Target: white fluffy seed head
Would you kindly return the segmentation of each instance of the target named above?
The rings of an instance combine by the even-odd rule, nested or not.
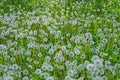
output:
[[[36,75],[41,75],[42,71],[41,69],[36,69],[35,71]]]
[[[89,71],[93,71],[94,69],[94,65],[92,64],[88,64],[86,67],[87,70]]]
[[[5,75],[4,80],[13,80],[15,79],[11,76],[6,76]]]
[[[46,78],[48,79],[45,80],[54,80],[54,77],[50,77],[52,76]]]

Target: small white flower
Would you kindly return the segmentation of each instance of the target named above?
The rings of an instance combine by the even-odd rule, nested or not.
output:
[[[98,59],[94,61],[94,66],[97,67],[103,67],[103,61],[100,59]]]
[[[81,54],[80,58],[83,59],[87,58],[86,57],[86,54]]]
[[[67,33],[66,36],[69,37],[70,37],[70,33]]]
[[[92,64],[88,64],[86,68],[89,72],[90,71],[94,70],[94,65]]]
[[[74,42],[77,43],[81,42],[79,41],[81,40],[77,38],[76,37]]]
[[[28,74],[28,70],[26,69],[24,69],[23,72],[24,75],[27,75]]]
[[[79,70],[83,70],[84,69],[84,65],[83,64],[79,64],[78,67]]]
[[[90,41],[90,45],[94,45],[96,43],[94,41]]]
[[[48,38],[44,38],[43,41],[46,42],[48,41]]]
[[[79,77],[78,80],[84,80],[84,77]]]
[[[54,77],[47,77],[47,79],[45,80],[54,80]]]
[[[108,77],[106,76],[102,76],[101,80],[108,80]]]
[[[19,68],[17,64],[13,64],[12,67],[13,70],[15,70]]]
[[[29,35],[32,36],[33,35],[33,31],[29,31]]]
[[[28,65],[28,68],[32,69],[34,67],[32,65]]]
[[[27,51],[26,54],[27,55],[31,56],[29,55],[31,55],[31,51]]]
[[[47,70],[49,71],[53,71],[54,67],[53,69],[53,66],[47,66]]]
[[[64,57],[60,57],[60,62],[63,62],[64,61]]]
[[[37,65],[41,62],[38,61],[33,61],[34,64]]]
[[[29,80],[28,76],[25,76],[21,79],[24,80]]]
[[[101,58],[98,57],[100,56],[95,55],[92,56],[92,61],[94,61]]]
[[[54,51],[58,48],[56,46],[52,46],[51,49],[52,50]]]
[[[72,65],[75,66],[77,65],[77,61],[75,59],[73,62],[72,60]]]
[[[44,73],[43,74],[43,75],[46,80],[49,76],[50,78],[50,74],[46,72]]]
[[[97,76],[95,77],[93,77],[92,80],[101,80],[101,77]]]
[[[65,79],[66,80],[70,80],[71,77],[70,76],[66,76]]]
[[[9,75],[15,75],[15,72],[12,70],[10,70],[6,73]]]
[[[62,66],[58,66],[60,70],[63,70],[65,68]]]
[[[33,34],[34,32],[34,35],[37,35],[38,31],[37,33],[37,30],[34,30]]]
[[[79,53],[81,52],[77,49],[74,49],[74,53],[77,55],[81,54]]]
[[[70,57],[74,57],[75,56],[74,52],[71,52],[68,54]]]
[[[68,76],[74,76],[74,70],[68,70],[67,73]]]
[[[69,48],[73,47],[72,46],[70,43],[66,46]]]
[[[108,41],[105,37],[102,41],[102,43],[107,43]]]
[[[66,80],[73,80],[70,76],[66,76],[65,79]]]
[[[37,55],[38,57],[42,57],[42,53],[40,51]]]
[[[45,58],[45,62],[48,62],[48,64],[51,60],[50,56],[46,56]]]
[[[41,69],[36,69],[35,71],[36,75],[40,75],[42,73]]]
[[[64,52],[66,50],[66,46],[62,46],[61,48]]]
[[[71,66],[71,62],[70,61],[66,61],[65,64],[65,65],[67,68]]]
[[[43,70],[47,70],[47,67],[49,67],[43,64],[41,68]]]
[[[11,76],[6,76],[5,75],[4,80],[13,80],[15,79]]]
[[[48,51],[48,54],[51,54],[49,55],[54,54],[54,50],[51,49]]]

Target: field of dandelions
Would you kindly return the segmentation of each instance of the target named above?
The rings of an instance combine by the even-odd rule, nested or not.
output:
[[[0,0],[0,80],[120,80],[120,0]]]

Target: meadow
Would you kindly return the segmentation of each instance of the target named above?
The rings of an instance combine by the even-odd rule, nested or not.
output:
[[[0,80],[120,80],[120,0],[0,0]]]

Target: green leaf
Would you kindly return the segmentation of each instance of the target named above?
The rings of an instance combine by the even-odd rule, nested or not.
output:
[[[25,56],[27,52],[27,50],[24,50],[23,53]]]

